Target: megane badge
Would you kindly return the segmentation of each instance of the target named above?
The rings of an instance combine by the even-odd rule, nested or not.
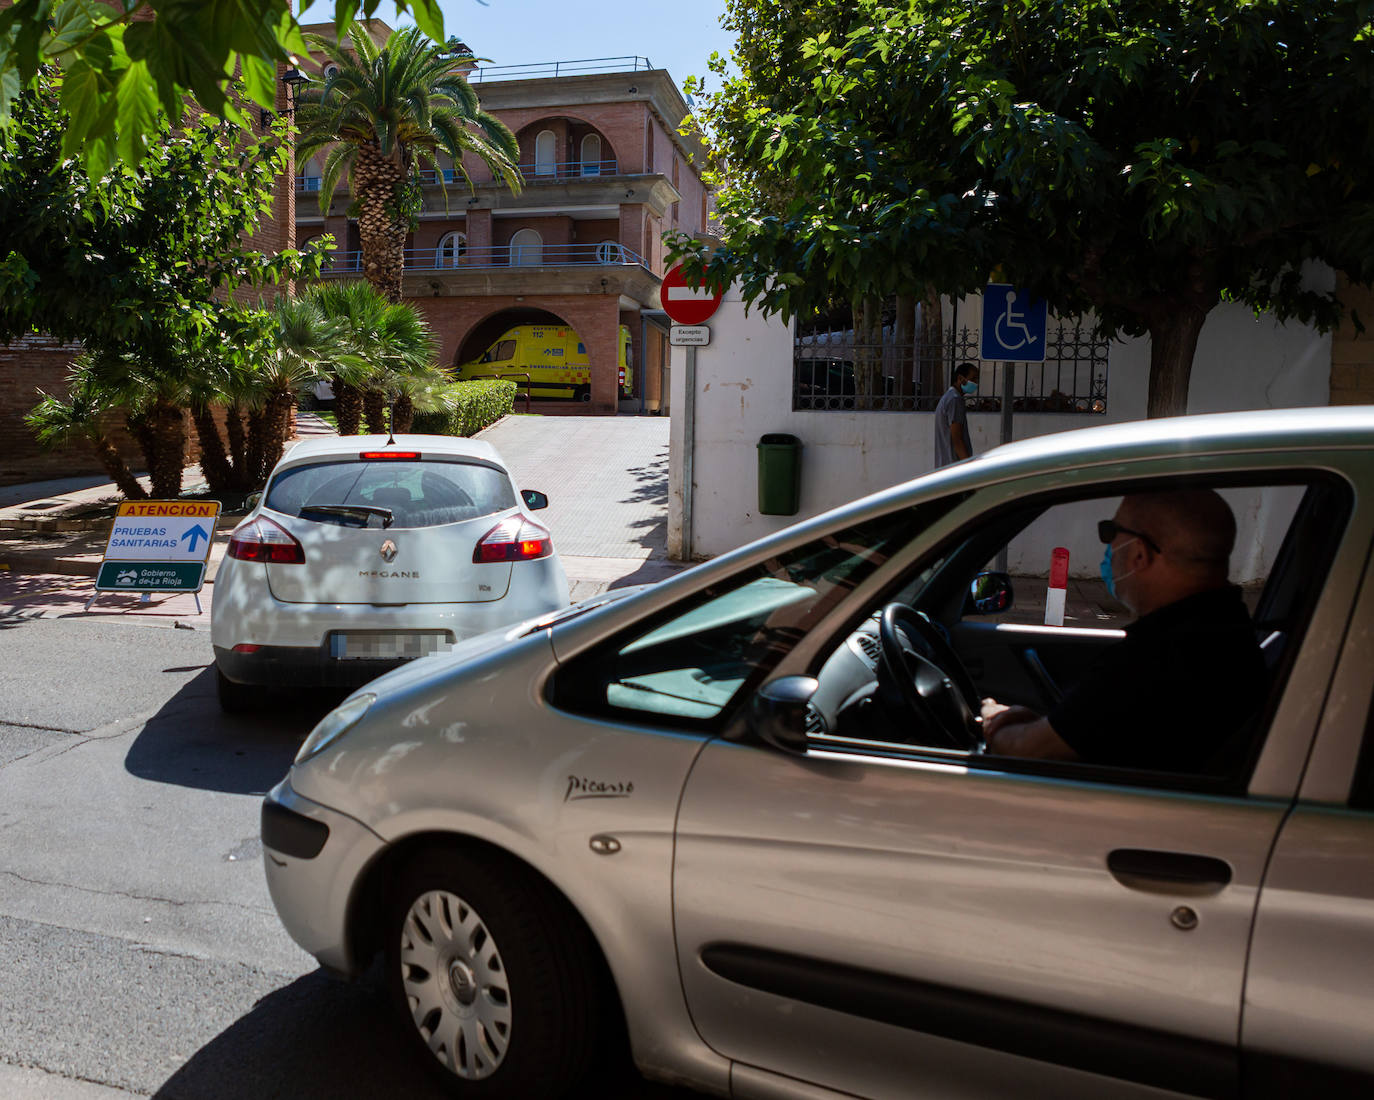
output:
[[[397,554],[397,548],[394,542],[388,539],[382,545],[380,549],[380,555],[384,561],[389,563],[393,561]]]

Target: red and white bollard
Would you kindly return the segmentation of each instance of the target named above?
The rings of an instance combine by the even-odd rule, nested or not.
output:
[[[1046,625],[1063,626],[1064,619],[1069,562],[1070,555],[1068,548],[1058,547],[1053,550],[1046,600],[1044,621]]]

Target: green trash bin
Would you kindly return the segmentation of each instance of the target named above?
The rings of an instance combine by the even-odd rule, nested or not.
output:
[[[802,442],[791,434],[772,433],[763,435],[758,444],[758,506],[760,514],[796,516],[800,506],[800,471]]]

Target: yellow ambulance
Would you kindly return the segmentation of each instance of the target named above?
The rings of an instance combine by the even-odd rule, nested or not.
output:
[[[566,326],[536,325],[514,326],[489,347],[480,358],[458,366],[457,377],[460,381],[505,376],[523,386],[525,380],[519,375],[528,374],[531,396],[538,399],[557,398],[585,401],[591,400],[590,366],[586,348],[575,329]],[[632,357],[630,328],[622,324],[619,328],[618,355],[620,394],[628,398],[632,390]]]

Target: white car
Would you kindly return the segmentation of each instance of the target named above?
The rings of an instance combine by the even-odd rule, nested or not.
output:
[[[296,444],[276,466],[258,503],[234,532],[215,580],[211,630],[220,703],[228,712],[250,706],[262,685],[356,686],[408,660],[441,651],[466,638],[568,605],[569,586],[549,533],[530,513],[547,505],[547,496],[531,489],[519,493],[497,451],[486,442],[441,436],[374,436],[316,438]]]

